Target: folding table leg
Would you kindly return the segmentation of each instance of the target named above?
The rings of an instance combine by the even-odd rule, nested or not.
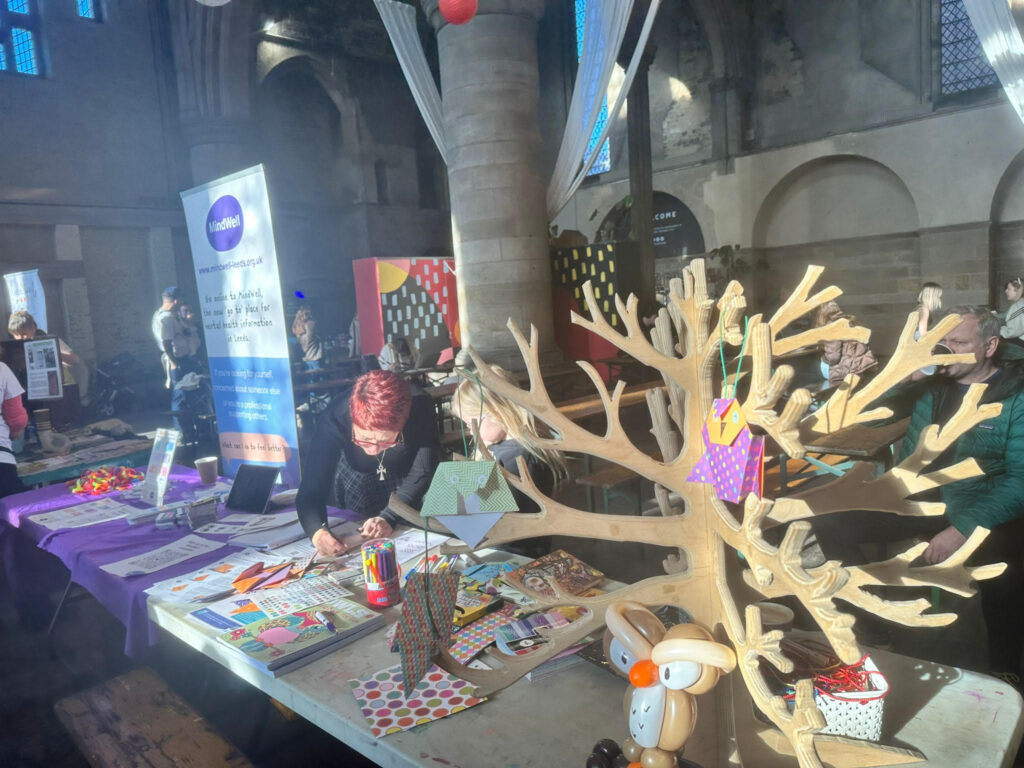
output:
[[[46,642],[50,658],[56,658],[56,650],[53,644],[53,633],[57,620],[62,609],[67,600],[73,585],[71,574],[69,572],[66,586],[54,612],[46,632]]]

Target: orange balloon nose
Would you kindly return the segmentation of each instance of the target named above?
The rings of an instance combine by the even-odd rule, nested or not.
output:
[[[649,659],[645,659],[634,664],[630,670],[629,675],[629,679],[632,685],[636,687],[648,687],[654,684],[659,678],[659,674],[657,665]]]

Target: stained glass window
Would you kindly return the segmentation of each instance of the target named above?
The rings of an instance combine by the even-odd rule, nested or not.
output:
[[[987,59],[962,0],[941,0],[940,28],[941,32],[941,92],[946,95],[965,92],[998,84],[998,78]]]
[[[96,4],[95,0],[76,0],[78,16],[82,18],[96,20],[97,18]]]
[[[597,141],[604,129],[608,119],[608,111],[607,98],[602,100],[601,107],[596,123],[585,153],[585,161],[589,159],[595,150],[599,151],[597,158],[589,171],[587,176],[603,173],[609,171],[611,167],[610,156],[610,144],[608,139],[597,149]],[[581,58],[583,46],[583,37],[587,0],[575,0],[575,22],[577,50],[577,60]]]
[[[35,0],[0,0],[0,71],[36,76],[40,75],[42,71],[37,29],[38,21],[38,7]]]

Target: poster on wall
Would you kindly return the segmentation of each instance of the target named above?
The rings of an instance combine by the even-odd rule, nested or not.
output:
[[[242,463],[282,466],[281,481],[296,488],[299,481],[299,459],[287,335],[271,216],[262,164],[181,193],[193,258],[207,349],[221,449],[226,474],[233,477]]]
[[[38,273],[35,269],[15,273],[5,274],[4,279],[6,285],[11,312],[22,311],[28,311],[34,318],[39,328],[45,331],[47,327],[46,302],[44,293]]]
[[[38,400],[59,399],[63,397],[63,384],[60,353],[56,336],[24,342],[27,400]]]

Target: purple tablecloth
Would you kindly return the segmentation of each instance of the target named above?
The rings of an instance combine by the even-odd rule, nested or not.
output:
[[[126,626],[125,653],[130,656],[139,656],[158,639],[156,627],[148,621],[145,590],[157,582],[192,572],[239,549],[229,545],[151,574],[121,579],[102,570],[101,566],[155,550],[191,533],[190,529],[158,530],[154,524],[130,526],[123,519],[77,528],[52,531],[31,521],[30,515],[72,506],[97,498],[75,496],[63,483],[0,498],[0,519],[3,525],[18,528],[41,549],[58,557],[70,571],[72,581],[86,589]],[[165,499],[166,503],[203,496],[196,470],[174,465]],[[35,577],[33,573],[20,573],[7,568],[11,589],[17,591],[20,584]],[[351,511],[330,509],[329,515],[354,520],[359,519]],[[210,540],[225,541],[230,535],[208,535]],[[133,502],[133,506],[146,507],[142,502]]]

